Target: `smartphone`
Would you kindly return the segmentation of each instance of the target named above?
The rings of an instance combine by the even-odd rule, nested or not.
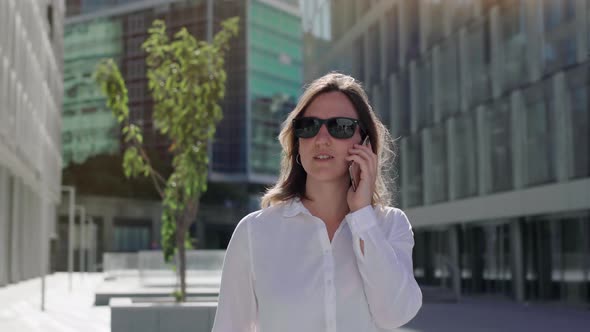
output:
[[[349,165],[349,175],[351,183],[354,192],[355,190],[355,193],[357,188],[360,180],[360,166],[356,163],[353,160]],[[368,134],[363,141],[361,145],[368,146],[369,142],[370,142],[369,138]]]

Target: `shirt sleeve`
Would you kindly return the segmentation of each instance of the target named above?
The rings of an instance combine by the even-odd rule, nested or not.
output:
[[[254,288],[254,275],[252,269],[251,250],[249,233],[247,220],[243,219],[237,226],[229,243],[225,256],[222,271],[219,299],[212,332],[252,332],[256,331],[257,319],[257,303]]]
[[[358,268],[362,278],[365,293],[371,314],[376,324],[382,329],[391,330],[406,324],[416,315],[422,304],[422,294],[413,274],[412,251],[414,241],[411,226],[405,214],[400,210],[391,210],[381,222],[393,222],[390,233],[386,235],[382,228],[378,225],[377,216],[374,210],[370,205],[347,215],[346,219],[353,235],[353,244]],[[364,254],[361,250],[360,240],[364,241]]]

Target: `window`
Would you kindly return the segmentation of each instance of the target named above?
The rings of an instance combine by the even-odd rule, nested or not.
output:
[[[544,35],[543,51],[544,69],[545,73],[550,73],[558,70],[563,67],[576,63],[576,56],[578,45],[576,39],[577,32],[575,18],[575,5],[573,0],[544,0],[543,6],[544,24]]]
[[[570,175],[574,178],[578,178],[590,176],[590,104],[588,78],[588,67],[582,66],[577,70],[573,70],[568,73],[568,93],[569,103],[571,107],[571,136],[573,141],[569,144],[573,158],[573,174]]]
[[[527,40],[525,25],[526,27],[526,13],[524,9],[524,4],[523,0],[519,0],[512,3],[500,12],[500,22],[502,33],[502,42],[504,45],[504,55],[501,63],[504,73],[504,89],[511,89],[524,83],[527,82],[528,75],[527,60],[528,56],[526,48]]]
[[[489,32],[489,19],[484,22],[480,22],[472,25],[466,28],[467,57],[464,61],[468,62],[467,66],[460,69],[468,68],[468,83],[466,87],[469,107],[473,107],[489,98],[491,94],[491,86],[489,70],[490,57]]]
[[[127,54],[130,56],[138,56],[143,54],[143,50],[141,46],[147,37],[143,36],[132,37],[128,38],[127,41]]]
[[[489,140],[491,147],[490,151],[491,171],[492,175],[491,188],[493,192],[498,192],[512,189],[513,185],[513,176],[511,140],[512,136],[511,132],[510,111],[509,103],[507,99],[503,99],[496,102],[495,106],[487,110],[487,121],[490,125]]]
[[[444,42],[441,46],[440,57],[439,80],[437,85],[440,90],[440,107],[443,121],[451,115],[459,111],[459,63],[458,44],[455,38],[451,37]]]
[[[407,195],[403,198],[408,207],[419,206],[423,204],[423,178],[422,174],[423,166],[422,141],[419,133],[406,138],[406,144],[404,144],[405,148],[402,152],[401,158],[407,159],[404,165],[408,166],[401,171],[407,174],[402,175],[402,179],[406,179],[408,183],[401,183]]]
[[[446,133],[444,123],[430,129],[431,136],[430,137],[431,141],[430,158],[431,156],[430,164],[424,169],[430,173],[430,188],[428,188],[430,193],[431,203],[443,202],[448,200],[448,189],[447,154]]]
[[[550,31],[556,28],[560,25],[575,18],[575,0],[543,0],[543,11],[545,27],[545,31]]]
[[[425,20],[428,24],[429,28],[426,32],[427,34],[426,36],[427,48],[429,48],[438,42],[443,38],[444,34],[444,10],[443,6],[449,4],[445,1],[437,0],[422,0],[423,3],[426,2],[424,5],[425,11],[424,15]]]
[[[369,47],[368,51],[371,56],[365,60],[369,61],[370,75],[367,83],[374,84],[380,81],[380,71],[381,67],[380,64],[381,60],[380,55],[381,46],[380,37],[380,30],[377,22],[369,28],[369,34],[364,38],[369,38]]]
[[[455,185],[457,198],[463,198],[476,195],[478,186],[477,169],[477,145],[475,132],[476,126],[475,113],[472,112],[463,114],[455,120],[455,126],[453,134],[455,146],[455,155],[451,156],[456,172]]]
[[[131,80],[132,79],[142,78],[146,75],[145,72],[145,68],[144,59],[138,59],[136,60],[130,60],[127,64],[127,78]]]
[[[433,99],[433,86],[432,63],[430,55],[426,55],[418,64],[417,69],[417,100],[416,99],[418,114],[418,128],[423,128],[428,127],[433,124],[434,120]]]
[[[399,27],[398,10],[398,6],[394,5],[386,14],[386,25],[387,60],[388,67],[386,72],[391,73],[396,72],[399,64]]]
[[[135,252],[141,250],[149,250],[151,243],[151,231],[149,226],[118,225],[114,227],[115,244],[114,242],[114,250],[121,252]]]
[[[551,115],[551,102],[552,98],[551,89],[551,85],[545,86],[543,81],[525,92],[526,105],[524,110],[525,114],[525,131],[524,135],[525,143],[525,181],[527,185],[533,185],[542,184],[553,181],[555,179],[553,162],[554,158],[553,121]]]

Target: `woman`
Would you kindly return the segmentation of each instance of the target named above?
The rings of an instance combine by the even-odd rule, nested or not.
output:
[[[307,88],[296,107],[284,122],[279,138],[283,149],[281,174],[276,185],[267,191],[262,200],[262,209],[245,216],[236,227],[225,256],[218,307],[213,332],[248,331],[277,332],[349,331],[353,332],[388,331],[403,325],[415,316],[422,304],[422,295],[413,275],[412,259],[413,235],[408,219],[402,211],[388,206],[390,198],[383,176],[390,152],[391,139],[382,123],[376,117],[361,86],[352,77],[336,73],[330,73],[316,80]],[[355,192],[351,186],[349,166],[352,161],[360,167],[360,179]],[[366,147],[359,144],[368,134],[370,144]]]

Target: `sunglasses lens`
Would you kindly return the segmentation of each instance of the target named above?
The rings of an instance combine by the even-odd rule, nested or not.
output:
[[[333,137],[338,138],[349,138],[353,136],[355,132],[356,127],[356,123],[350,119],[344,118],[335,118],[328,121],[327,126],[329,132]]]
[[[295,120],[294,123],[294,132],[296,137],[303,138],[310,138],[314,136],[318,133],[320,126],[319,121],[315,120],[317,119],[303,117]]]

